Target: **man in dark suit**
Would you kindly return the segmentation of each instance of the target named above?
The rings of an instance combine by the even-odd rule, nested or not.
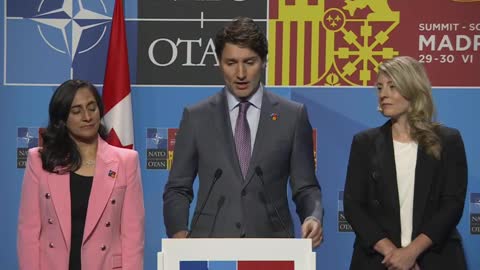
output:
[[[323,236],[322,223],[323,213],[320,188],[315,175],[313,152],[312,131],[304,105],[281,98],[265,90],[261,82],[261,76],[266,64],[268,48],[265,36],[251,19],[242,17],[236,19],[221,30],[215,38],[216,53],[220,63],[220,68],[226,84],[224,89],[206,100],[185,109],[177,136],[173,163],[164,194],[164,218],[168,237],[293,237],[293,224],[288,205],[287,184],[289,179],[296,210],[302,223],[302,237],[311,239],[314,247],[319,245]],[[198,173],[200,183],[196,209],[191,226],[188,232],[189,207],[193,197],[193,182]]]

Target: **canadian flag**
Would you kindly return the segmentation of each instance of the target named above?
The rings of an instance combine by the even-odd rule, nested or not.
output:
[[[109,134],[108,143],[120,147],[129,148],[133,148],[134,141],[132,108],[129,67],[128,60],[128,53],[125,26],[123,6],[122,0],[116,0],[113,15],[108,52],[103,91],[103,100],[105,108],[104,123]]]

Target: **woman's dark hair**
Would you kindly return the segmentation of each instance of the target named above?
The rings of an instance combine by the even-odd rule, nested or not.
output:
[[[257,53],[265,63],[268,52],[268,45],[266,37],[260,28],[251,18],[245,17],[237,17],[223,28],[217,33],[214,42],[216,55],[219,61],[226,43],[230,43],[241,47],[245,47],[250,49]]]
[[[61,84],[55,91],[50,101],[49,108],[49,122],[45,131],[41,134],[43,141],[43,146],[40,151],[41,155],[43,169],[50,172],[62,173],[76,170],[81,166],[82,162],[81,157],[76,144],[70,136],[66,124],[70,111],[71,105],[78,90],[82,88],[86,88],[90,90],[96,101],[101,119],[104,113],[104,107],[100,96],[95,86],[89,82],[81,80],[68,80]],[[101,123],[98,132],[103,139],[106,139],[107,133],[104,126]]]

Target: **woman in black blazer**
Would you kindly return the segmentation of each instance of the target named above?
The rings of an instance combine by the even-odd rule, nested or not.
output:
[[[432,120],[435,111],[431,93],[431,86],[423,66],[411,57],[397,57],[380,65],[377,81],[379,111],[389,119],[383,126],[360,132],[354,136],[351,148],[344,194],[344,206],[345,216],[355,232],[356,236],[350,269],[373,270],[378,269],[401,270],[456,269],[466,269],[466,265],[460,237],[456,227],[462,215],[467,187],[467,165],[463,141],[458,130],[442,126]]]

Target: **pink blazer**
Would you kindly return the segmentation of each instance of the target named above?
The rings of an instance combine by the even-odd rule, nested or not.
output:
[[[143,270],[144,234],[144,215],[143,194],[141,182],[141,174],[137,152],[130,150],[114,147],[99,139],[96,161],[96,167],[88,207],[81,250],[82,270],[99,270],[114,269]],[[68,269],[70,247],[71,225],[71,211],[69,174],[57,174],[48,172],[42,169],[42,164],[38,148],[31,148],[29,152],[23,183],[19,214],[18,235],[18,244],[19,270],[64,270]]]

